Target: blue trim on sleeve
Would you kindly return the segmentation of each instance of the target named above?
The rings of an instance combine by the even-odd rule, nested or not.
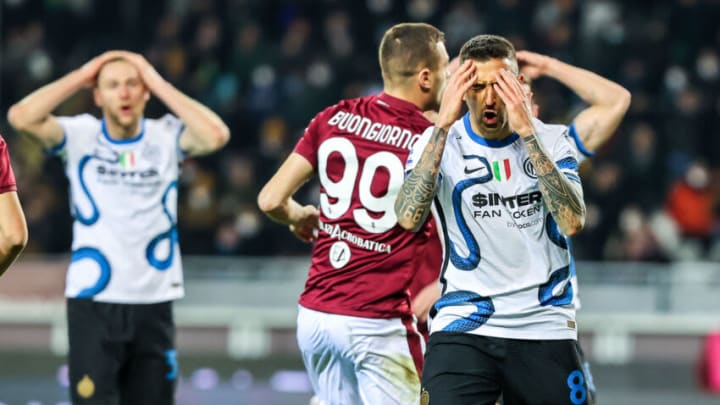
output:
[[[145,120],[143,117],[141,120],[141,129],[140,133],[136,136],[132,138],[128,139],[118,140],[111,138],[107,130],[106,124],[106,120],[102,118],[101,125],[101,130],[104,136],[107,141],[113,144],[122,145],[129,144],[140,141],[143,137],[145,132]]]
[[[63,137],[60,143],[56,145],[49,149],[46,149],[46,153],[50,155],[56,156],[56,155],[60,154],[65,147],[67,142],[67,136],[64,130],[63,132]]]
[[[580,177],[574,174],[566,172],[563,172],[564,175],[569,179],[578,183],[582,184]]]
[[[470,122],[470,116],[468,111],[463,118],[464,125],[467,133],[470,138],[475,142],[479,144],[493,148],[499,148],[507,146],[512,144],[519,138],[518,134],[514,132],[510,135],[505,138],[498,140],[493,140],[487,139],[475,133],[472,128]]]
[[[187,157],[187,153],[181,148],[180,143],[180,139],[182,134],[186,127],[185,126],[181,121],[181,125],[179,130],[176,135],[177,149],[180,160],[182,160],[186,158]]]
[[[594,156],[594,152],[588,150],[583,144],[579,136],[575,127],[574,123],[571,123],[568,128],[569,133],[574,140],[578,150],[584,155],[588,157]]]
[[[572,157],[567,157],[555,162],[557,163],[556,164],[560,170],[571,170],[575,172],[579,171],[578,170],[579,165],[576,159]]]

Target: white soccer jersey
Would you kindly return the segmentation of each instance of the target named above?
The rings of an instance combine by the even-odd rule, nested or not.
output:
[[[440,184],[433,211],[441,231],[445,254],[441,277],[443,295],[434,306],[431,331],[453,331],[508,338],[529,339],[576,339],[573,278],[574,266],[567,239],[559,230],[545,204],[526,147],[516,133],[501,141],[487,140],[474,133],[467,115],[450,128],[440,170]],[[545,124],[535,119],[536,133],[558,167],[570,180],[578,182],[576,149],[564,126]],[[406,170],[411,170],[419,159],[434,128],[430,127],[410,153]]]
[[[97,301],[117,303],[153,303],[177,299],[184,295],[182,272],[176,224],[177,208],[177,181],[182,153],[179,148],[179,135],[185,127],[177,118],[169,114],[160,119],[142,119],[142,132],[137,137],[127,140],[114,140],[109,137],[104,122],[88,114],[57,118],[64,130],[64,141],[52,151],[63,158],[70,185],[71,208],[74,219],[72,253],[66,280],[66,297],[89,298]]]

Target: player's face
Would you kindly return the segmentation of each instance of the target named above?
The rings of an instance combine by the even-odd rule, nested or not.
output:
[[[97,85],[94,92],[96,104],[103,109],[103,115],[117,126],[134,129],[143,114],[145,106],[149,97],[149,93],[144,85],[136,68],[129,62],[122,60],[115,60],[104,65],[98,74]]]
[[[445,46],[442,42],[438,42],[437,47],[437,53],[439,60],[438,68],[432,72],[434,79],[433,81],[434,85],[431,89],[431,99],[432,105],[427,109],[438,111],[440,104],[443,92],[444,91],[449,74],[448,70],[449,60],[449,56]]]
[[[475,83],[465,94],[465,100],[469,110],[472,119],[479,129],[482,135],[493,138],[502,136],[510,133],[507,114],[504,104],[493,86],[496,82],[496,75],[502,69],[514,71],[513,64],[509,59],[503,58],[495,58],[484,61],[473,61],[476,67],[477,79]]]

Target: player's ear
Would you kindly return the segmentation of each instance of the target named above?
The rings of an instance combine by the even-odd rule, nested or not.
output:
[[[145,102],[149,101],[150,97],[150,92],[146,90],[143,97]]]
[[[100,108],[102,108],[102,103],[97,85],[93,89],[93,98],[96,106]]]
[[[432,82],[433,78],[431,72],[429,68],[422,68],[417,74],[418,85],[424,93],[430,92],[432,88]]]

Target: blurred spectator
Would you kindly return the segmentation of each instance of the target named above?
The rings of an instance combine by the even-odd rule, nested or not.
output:
[[[688,241],[697,243],[701,249],[700,254],[704,256],[710,247],[712,233],[715,222],[713,206],[713,198],[710,187],[710,174],[705,164],[695,161],[689,165],[683,177],[675,181],[671,186],[667,199],[666,205],[668,213],[677,225],[682,236]]]

